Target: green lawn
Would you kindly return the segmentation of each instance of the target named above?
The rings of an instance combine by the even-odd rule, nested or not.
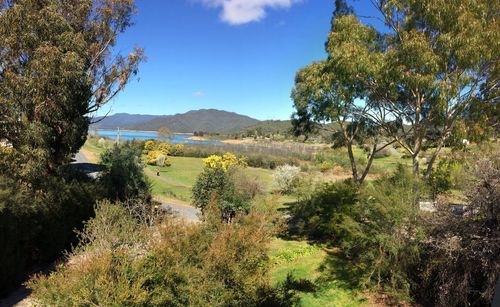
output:
[[[195,182],[196,178],[201,172],[203,168],[203,159],[199,158],[181,157],[168,157],[171,163],[170,167],[145,166],[145,172],[152,183],[153,194],[158,197],[163,198],[180,200],[184,202],[190,202],[191,196],[191,189]],[[265,191],[271,190],[272,174],[271,170],[247,167],[243,170],[248,176],[259,179]],[[157,176],[157,171],[160,171],[160,176]]]
[[[321,267],[327,254],[321,247],[310,244],[304,241],[291,241],[279,239],[274,239],[271,244],[270,249],[271,267],[271,278],[274,285],[284,281],[288,274],[292,274],[296,279],[306,279],[314,284],[316,288],[313,292],[299,292],[300,302],[302,306],[360,306],[366,305],[366,300],[359,294],[352,290],[348,289],[339,281],[322,281],[319,279],[321,272]]]
[[[203,168],[203,158],[177,157],[168,157],[171,163],[171,167],[160,167],[147,165],[145,168],[145,173],[150,180],[152,186],[153,196],[169,200],[179,201],[182,203],[189,203],[191,198],[191,189],[195,182],[196,178],[201,172]],[[272,186],[272,170],[248,167],[243,170],[247,175],[258,180],[262,185],[263,190],[270,193]],[[89,139],[84,145],[82,149],[83,152],[91,162],[98,162],[99,156],[105,149],[97,145],[97,139]],[[157,176],[157,171],[160,171],[160,176]],[[110,144],[112,141],[108,141]]]

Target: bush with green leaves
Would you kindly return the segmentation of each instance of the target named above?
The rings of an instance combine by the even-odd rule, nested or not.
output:
[[[309,238],[323,241],[332,246],[339,248],[340,254],[336,256],[344,260],[347,265],[344,276],[356,287],[377,287],[397,298],[409,299],[411,284],[410,274],[419,262],[420,245],[424,235],[417,204],[418,192],[424,191],[421,185],[410,172],[400,165],[394,175],[382,178],[372,183],[359,187],[348,181],[321,185],[291,208],[293,219],[291,224],[294,231]],[[326,277],[336,269],[335,261],[328,261],[325,271]]]
[[[204,213],[211,202],[215,202],[220,210],[222,219],[229,222],[239,213],[247,213],[250,207],[251,194],[258,191],[236,190],[236,184],[239,171],[237,166],[233,166],[228,168],[219,163],[206,164],[202,171],[198,176],[192,190],[193,205],[198,208]]]
[[[216,206],[214,211],[207,212],[207,217],[202,223],[186,223],[180,219],[168,218],[155,227],[144,227],[128,214],[122,205],[103,203],[97,207],[95,219],[87,223],[82,235],[85,243],[73,252],[66,263],[58,266],[56,271],[48,276],[38,276],[29,283],[35,301],[41,305],[58,306],[79,306],[86,305],[109,306],[291,306],[294,302],[293,293],[284,287],[274,288],[270,285],[269,271],[268,245],[275,232],[274,220],[276,216],[275,208],[267,206],[258,206],[247,215],[238,217],[232,224],[221,222]]]
[[[103,196],[108,199],[116,201],[123,201],[131,199],[141,199],[147,202],[151,201],[151,190],[150,185],[145,176],[143,170],[143,166],[141,162],[141,157],[142,151],[140,147],[131,142],[127,142],[122,144],[116,144],[111,148],[102,153],[101,158],[101,163],[104,169],[99,179],[99,185]]]
[[[293,219],[291,224],[292,228],[292,233],[296,233],[300,235],[304,235],[312,239],[319,240],[324,240],[333,239],[333,228],[337,222],[338,214],[353,206],[356,202],[358,198],[358,188],[349,181],[319,184],[315,188],[313,182],[307,179],[298,191],[298,196],[300,200],[291,207],[291,212]],[[313,185],[313,190],[310,189]]]
[[[43,186],[36,190],[26,185],[4,177],[0,175],[0,244],[1,248],[0,261],[0,295],[11,288],[17,286],[17,282],[22,281],[33,268],[47,263],[62,255],[62,252],[76,242],[75,229],[81,229],[83,222],[93,216],[93,205],[97,195],[95,186],[92,182],[79,180],[69,177],[64,179],[53,177],[46,177]]]

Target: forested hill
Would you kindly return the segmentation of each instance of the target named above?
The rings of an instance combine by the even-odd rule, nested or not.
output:
[[[193,110],[183,114],[159,116],[149,115],[134,115],[121,113],[109,116],[105,118],[95,118],[93,121],[97,123],[91,125],[91,129],[115,129],[119,128],[124,129],[150,131],[156,131],[162,128],[166,128],[175,132],[187,132],[202,131],[206,132],[227,134],[239,132],[250,126],[257,124],[259,120],[235,113],[212,109]]]

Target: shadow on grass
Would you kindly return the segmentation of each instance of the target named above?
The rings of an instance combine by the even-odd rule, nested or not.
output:
[[[327,256],[322,264],[320,268],[322,275],[321,279],[323,279],[326,281],[336,281],[338,285],[346,289],[355,291],[360,289],[360,285],[362,281],[363,275],[360,269],[359,269],[336,248],[326,249]]]

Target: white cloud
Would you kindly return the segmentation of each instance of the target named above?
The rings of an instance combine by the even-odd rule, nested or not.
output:
[[[200,91],[196,91],[198,92],[193,92],[192,95],[194,97],[201,98],[199,97],[204,97],[205,95],[205,93]]]
[[[271,8],[288,8],[301,0],[201,0],[208,6],[212,7],[223,8],[220,16],[223,21],[233,25],[239,25],[262,20],[266,15],[266,9]]]

